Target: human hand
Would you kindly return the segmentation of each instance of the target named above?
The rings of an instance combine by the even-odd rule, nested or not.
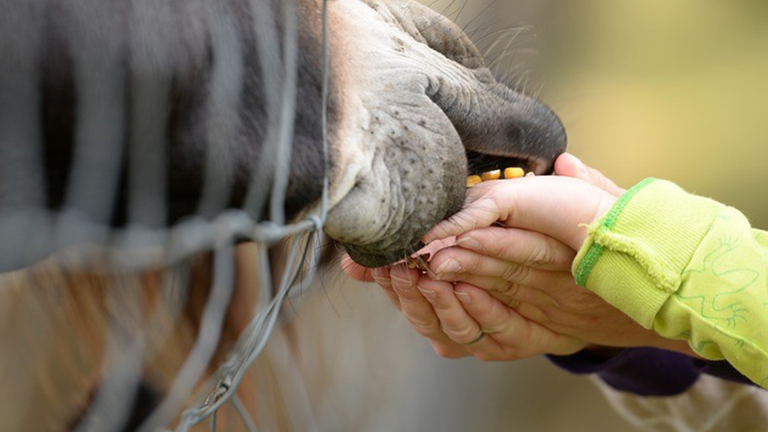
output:
[[[575,250],[584,242],[585,230],[578,225],[591,223],[602,217],[625,191],[597,171],[585,165],[571,155],[565,154],[556,161],[555,172],[574,195],[570,196],[560,195],[560,185],[530,183],[530,191],[520,191],[509,187],[518,182],[487,182],[490,190],[479,193],[481,197],[469,203],[462,212],[474,216],[465,218],[458,214],[447,223],[448,234],[459,234],[456,246],[440,250],[430,261],[430,273],[436,279],[453,283],[463,282],[483,289],[525,318],[559,334],[579,339],[593,345],[617,347],[652,346],[692,354],[686,343],[663,338],[640,325],[593,293],[577,285],[571,273]],[[508,227],[489,226],[462,233],[461,228],[474,226],[476,220],[488,221],[499,214]],[[538,193],[546,198],[533,204],[528,201]],[[559,199],[560,211],[555,206],[544,207]],[[545,234],[528,229],[550,229]]]
[[[483,360],[515,360],[546,353],[564,355],[575,353],[587,346],[586,342],[554,332],[535,322],[527,320],[482,289],[462,283],[456,285],[443,281],[436,281],[416,269],[410,269],[403,264],[364,272],[346,256],[342,266],[349,275],[358,279],[372,279],[379,284],[392,303],[400,310],[415,330],[428,339],[436,353],[447,358],[457,358],[471,355]]]
[[[449,357],[472,355],[486,359],[517,359],[522,354],[557,353],[592,346],[654,346],[692,354],[684,342],[667,340],[645,329],[592,293],[575,284],[569,270],[575,253],[574,249],[584,241],[578,238],[578,223],[588,223],[599,218],[624,191],[595,170],[585,166],[573,156],[563,155],[555,165],[556,174],[571,182],[571,190],[581,194],[577,201],[563,196],[557,197],[571,207],[568,214],[562,211],[555,213],[561,217],[569,218],[576,229],[571,232],[561,229],[553,216],[551,221],[535,221],[548,215],[539,215],[528,209],[528,216],[512,212],[511,206],[506,206],[507,190],[501,185],[519,182],[488,182],[482,198],[471,201],[462,213],[473,215],[463,220],[460,216],[449,229],[461,228],[470,231],[458,236],[459,245],[439,251],[430,262],[430,279],[411,271],[409,278],[419,277],[417,284],[420,290],[400,290],[401,280],[390,280],[388,269],[375,270],[376,280],[418,331],[428,337],[439,354]],[[492,304],[483,292],[491,295],[506,312],[515,321],[516,337],[493,337],[496,328],[484,320],[470,304],[476,297],[490,308]],[[554,227],[561,241],[529,230],[488,226],[495,215],[515,215],[506,222],[521,221],[533,225]],[[528,345],[528,351],[496,349],[494,357],[464,343],[480,334],[480,328],[491,334],[490,340],[499,344]],[[578,211],[581,202],[591,203],[590,212]],[[477,220],[488,224],[483,228],[471,230]],[[531,206],[521,200],[520,207]],[[492,197],[492,205],[483,199]],[[544,190],[558,188],[545,185]],[[525,192],[516,196],[527,198]]]

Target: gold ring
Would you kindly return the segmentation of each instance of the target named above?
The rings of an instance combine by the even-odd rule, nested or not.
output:
[[[468,343],[462,344],[466,346],[467,346],[475,344],[481,341],[484,337],[486,333],[485,332],[481,330],[478,336],[472,341]]]

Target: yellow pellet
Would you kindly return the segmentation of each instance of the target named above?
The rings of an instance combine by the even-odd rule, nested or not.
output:
[[[467,187],[471,187],[480,183],[482,183],[483,179],[479,176],[477,175],[474,175],[467,177],[466,181]]]
[[[487,181],[496,180],[501,178],[501,171],[499,170],[495,170],[483,173],[482,174],[482,181]]]
[[[523,169],[518,167],[509,167],[504,170],[504,178],[507,179],[512,179],[524,177],[525,173]]]

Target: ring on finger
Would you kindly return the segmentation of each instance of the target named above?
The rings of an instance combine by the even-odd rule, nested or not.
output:
[[[484,338],[486,334],[485,332],[481,330],[479,334],[473,341],[467,343],[461,344],[467,346],[475,344],[479,342]]]

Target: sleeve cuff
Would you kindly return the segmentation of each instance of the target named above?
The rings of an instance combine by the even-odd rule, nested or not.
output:
[[[597,356],[587,350],[568,356],[548,356],[551,362],[557,366],[571,373],[579,375],[592,374],[597,374],[601,380],[615,390],[643,396],[672,396],[684,393],[696,382],[700,374],[694,364],[693,359],[685,355],[659,349],[642,347],[644,348],[626,348],[616,355],[608,358]]]
[[[646,179],[625,193],[601,220],[588,228],[589,235],[574,261],[573,270],[577,283],[596,293],[602,298],[625,313],[646,328],[651,329],[657,313],[668,299],[680,286],[683,272],[700,243],[709,230],[718,213],[724,206],[712,200],[688,194],[672,183],[654,179]]]

